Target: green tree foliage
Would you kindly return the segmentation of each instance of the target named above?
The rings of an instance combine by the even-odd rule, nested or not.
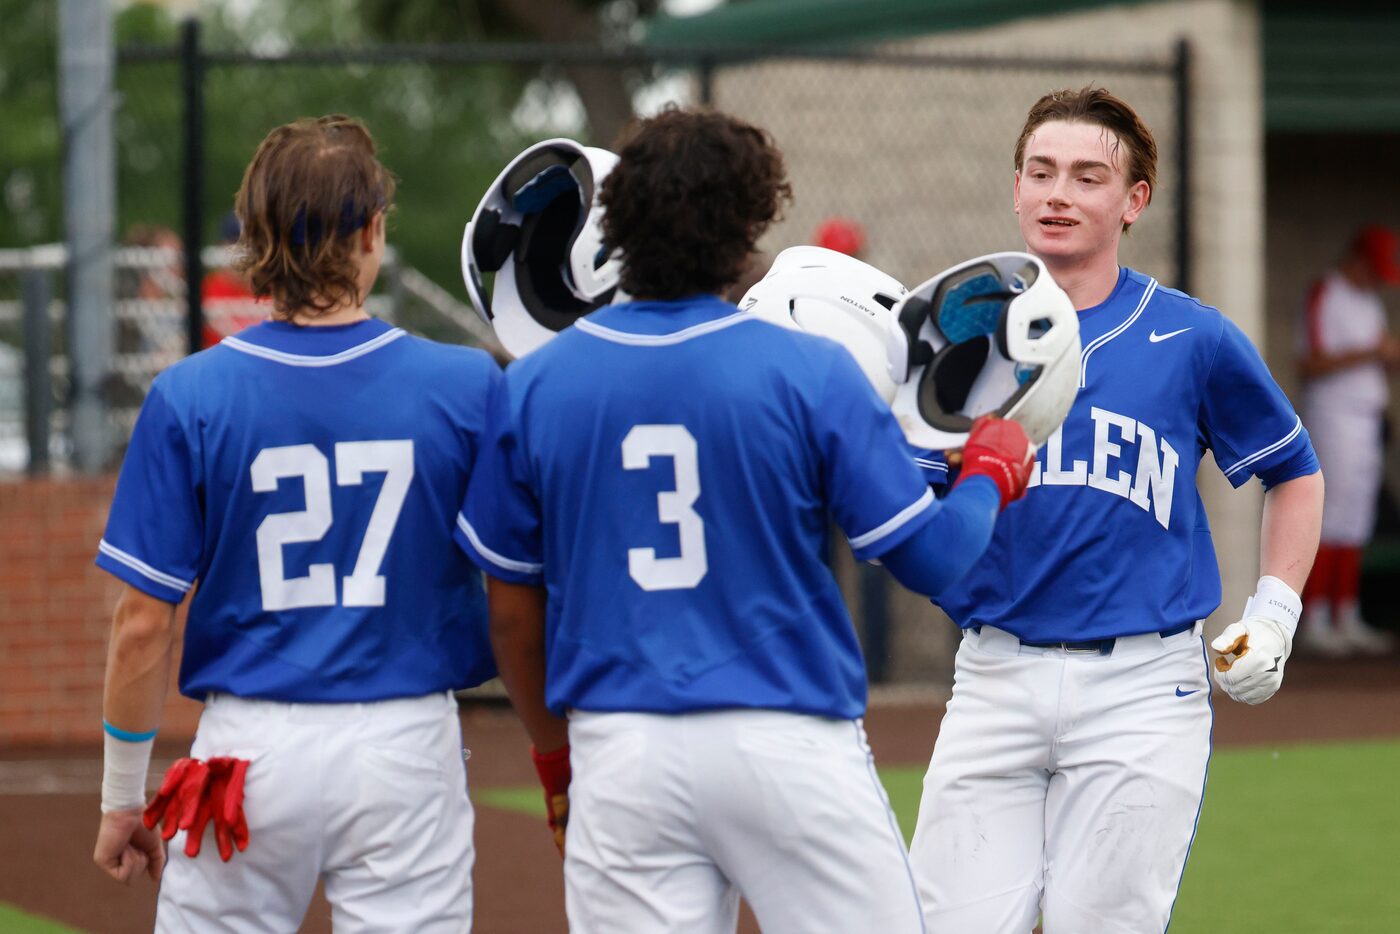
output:
[[[462,298],[458,251],[462,230],[483,191],[512,155],[541,135],[559,131],[538,124],[522,130],[514,118],[523,88],[536,71],[501,65],[236,65],[212,63],[205,79],[205,243],[217,242],[220,219],[230,210],[243,170],[259,141],[271,127],[301,117],[341,111],[363,119],[377,138],[382,159],[400,178],[396,209],[390,221],[390,239],[407,261]],[[57,3],[0,0],[0,157],[0,248],[62,240],[61,145],[57,98]],[[178,64],[166,61],[124,61],[117,66],[114,125],[117,151],[117,236],[138,223],[181,228],[183,105]],[[365,48],[383,40],[410,36],[377,31],[361,12],[365,0],[257,0],[252,3],[205,5],[202,29],[205,50],[280,53],[303,48]],[[175,45],[180,27],[164,6],[135,3],[118,8],[114,28],[118,47]],[[415,39],[444,41],[472,34],[430,32]]]
[[[53,241],[59,237],[62,223],[59,211],[61,181],[59,156],[61,144],[55,75],[57,4],[27,0],[0,0],[0,119],[0,247],[13,247]]]
[[[383,161],[400,177],[397,200],[389,238],[409,263],[463,298],[457,248],[463,227],[482,192],[509,158],[530,140],[510,120],[521,88],[520,79],[501,66],[434,66],[423,64],[298,65],[293,54],[289,64],[210,64],[205,78],[205,192],[206,242],[217,241],[219,221],[231,208],[244,168],[260,140],[274,126],[305,116],[341,111],[364,120],[376,138]],[[126,63],[119,68],[120,109],[118,138],[123,229],[133,222],[179,224],[182,115],[178,68],[171,63]],[[373,45],[350,0],[298,3],[262,0],[234,16],[225,8],[212,8],[202,22],[206,50],[281,53],[294,49],[355,49]],[[122,42],[174,42],[179,27],[168,21],[122,31]]]
[[[657,12],[660,0],[356,0],[359,15],[371,34],[394,42],[512,40],[609,45],[633,40],[638,21]],[[574,88],[587,116],[586,136],[594,145],[609,145],[633,114],[632,93],[649,75],[607,66],[564,64],[552,69]]]

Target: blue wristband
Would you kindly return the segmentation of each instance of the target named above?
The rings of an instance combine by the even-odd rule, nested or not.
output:
[[[126,731],[111,724],[104,719],[103,724],[104,731],[109,735],[119,740],[134,743],[149,741],[155,738],[158,731],[154,730],[138,733]]]

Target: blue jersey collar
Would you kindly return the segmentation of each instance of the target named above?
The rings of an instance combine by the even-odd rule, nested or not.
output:
[[[602,329],[634,335],[651,336],[674,335],[697,326],[707,325],[741,314],[735,305],[712,295],[697,295],[675,300],[659,301],[635,301],[606,306],[582,319]]]
[[[378,319],[371,319],[340,325],[306,326],[283,321],[265,321],[224,339],[221,343],[225,347],[255,356],[295,365],[327,365],[353,359],[405,336],[405,332]]]
[[[1130,277],[1130,271],[1128,267],[1120,266],[1118,276],[1114,287],[1107,298],[1096,305],[1078,311],[1078,316],[1081,322],[1108,308],[1111,308],[1120,297]]]

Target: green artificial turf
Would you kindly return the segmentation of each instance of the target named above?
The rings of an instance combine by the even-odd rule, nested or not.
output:
[[[1172,934],[1354,934],[1400,931],[1400,740],[1219,750],[1212,756],[1206,801],[1171,925]],[[920,767],[881,768],[881,776],[907,839],[914,828],[924,769]],[[543,816],[543,800],[537,787],[475,790],[477,803]]]
[[[76,930],[36,916],[28,914],[0,902],[0,930],[8,934],[80,934]]]
[[[1400,930],[1400,740],[1222,751],[1213,756],[1205,804],[1171,928],[1173,934],[1220,931],[1235,934],[1276,934],[1280,932],[1356,934]]]

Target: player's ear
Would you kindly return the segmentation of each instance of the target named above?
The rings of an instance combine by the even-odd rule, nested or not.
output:
[[[1020,198],[1019,189],[1021,178],[1021,174],[1018,168],[1014,173],[1013,198],[1013,207],[1014,213],[1019,214],[1020,208]]]
[[[1122,220],[1124,225],[1131,225],[1140,217],[1150,201],[1150,185],[1144,180],[1139,180],[1128,188],[1126,203],[1126,208]]]
[[[382,210],[375,213],[368,222],[359,230],[359,246],[362,253],[373,253],[378,240],[382,237],[384,232],[385,214]]]

